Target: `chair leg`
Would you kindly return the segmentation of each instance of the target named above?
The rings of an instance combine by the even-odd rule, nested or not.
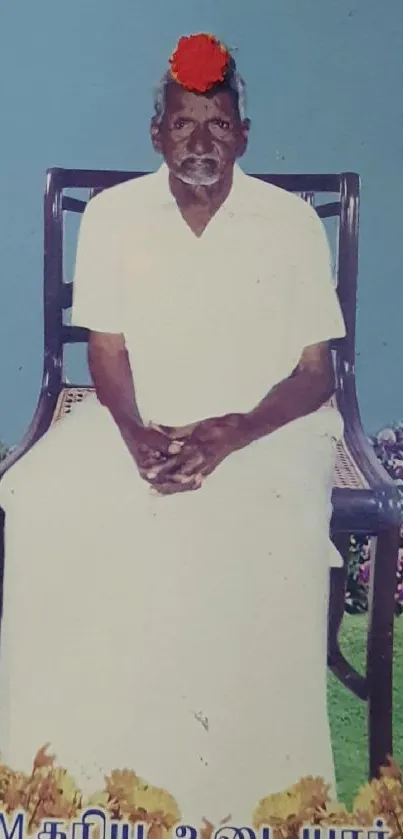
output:
[[[370,759],[370,778],[378,776],[380,767],[385,764],[388,755],[392,754],[393,743],[392,712],[393,650],[393,634],[395,610],[395,594],[397,561],[400,542],[400,525],[394,525],[377,536],[375,557],[373,558],[370,588],[369,617],[367,656],[368,708],[369,745]]]
[[[341,555],[344,563],[342,568],[332,568],[330,578],[329,612],[328,619],[328,649],[329,659],[339,651],[339,644],[338,637],[345,610],[345,601],[349,554],[350,548],[350,538],[349,534],[341,533],[332,535],[332,540],[335,546]]]
[[[345,599],[350,547],[350,535],[345,533],[332,534],[333,541],[344,561],[343,568],[335,568],[331,570],[328,624],[328,666],[342,684],[360,699],[365,701],[368,695],[366,679],[350,664],[341,652],[339,641],[339,633],[345,611]]]

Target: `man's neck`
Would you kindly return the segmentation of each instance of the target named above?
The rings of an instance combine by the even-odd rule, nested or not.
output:
[[[233,181],[233,167],[228,167],[223,176],[218,182],[209,186],[202,186],[186,184],[170,172],[169,179],[170,190],[180,209],[184,211],[194,209],[212,216],[222,205],[226,200],[231,190]]]

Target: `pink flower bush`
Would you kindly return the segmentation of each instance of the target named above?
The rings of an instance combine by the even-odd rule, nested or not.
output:
[[[346,610],[350,613],[357,613],[366,611],[368,607],[368,593],[371,567],[370,558],[370,537],[353,537],[351,541],[351,546],[346,597]],[[383,429],[369,441],[373,447],[375,454],[398,488],[403,501],[403,422],[393,427],[388,427]],[[399,553],[396,572],[396,590],[395,594],[396,614],[399,615],[403,613],[403,526],[401,536],[401,547]]]

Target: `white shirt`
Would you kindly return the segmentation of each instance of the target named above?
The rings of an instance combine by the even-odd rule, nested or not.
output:
[[[324,228],[314,209],[297,196],[244,174],[240,168],[235,167],[232,191],[201,237],[197,238],[184,221],[169,188],[168,169],[164,164],[156,173],[111,188],[91,200],[83,216],[77,251],[72,322],[98,332],[123,333],[129,353],[139,407],[144,419],[169,424],[181,424],[229,412],[249,411],[258,404],[275,384],[288,376],[298,363],[305,346],[345,336],[345,327],[332,275],[330,252]]]

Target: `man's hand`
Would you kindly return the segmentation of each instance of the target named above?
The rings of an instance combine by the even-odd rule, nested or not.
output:
[[[140,476],[152,486],[160,494],[170,494],[198,489],[201,484],[199,479],[195,476],[178,476],[173,484],[167,479],[162,487],[160,477],[160,470],[164,470],[169,473],[176,461],[184,445],[182,441],[177,441],[165,434],[155,426],[147,427],[142,426],[137,429],[128,446],[138,468]]]
[[[153,481],[147,476],[150,470],[158,464],[167,462],[169,457],[177,455],[182,447],[157,427],[145,427],[137,403],[131,368],[123,334],[101,333],[91,331],[89,336],[88,353],[89,366],[99,402],[109,410],[142,477],[150,483]]]
[[[210,418],[193,425],[182,428],[175,428],[159,427],[168,437],[182,447],[176,456],[171,456],[165,463],[157,464],[151,471],[150,477],[157,491],[163,494],[169,494],[186,489],[196,489],[201,486],[204,478],[213,472],[222,461],[231,453],[243,447],[247,443],[243,416],[239,414],[232,414],[217,418]]]
[[[153,473],[153,484],[162,495],[177,491],[178,485],[189,488],[182,482],[191,478],[195,482],[191,488],[198,488],[205,477],[212,473],[228,455],[274,432],[285,425],[318,410],[333,394],[335,386],[333,365],[330,345],[325,342],[304,349],[297,367],[290,376],[277,384],[249,414],[231,414],[218,418],[207,419],[182,429],[159,428],[171,439],[182,442],[181,451],[165,463],[155,466]]]
[[[129,448],[141,474],[144,477],[147,471],[158,465],[167,461],[170,454],[173,455],[177,454],[179,450],[171,440],[167,436],[157,429],[143,426],[138,426],[132,435],[129,444]]]

